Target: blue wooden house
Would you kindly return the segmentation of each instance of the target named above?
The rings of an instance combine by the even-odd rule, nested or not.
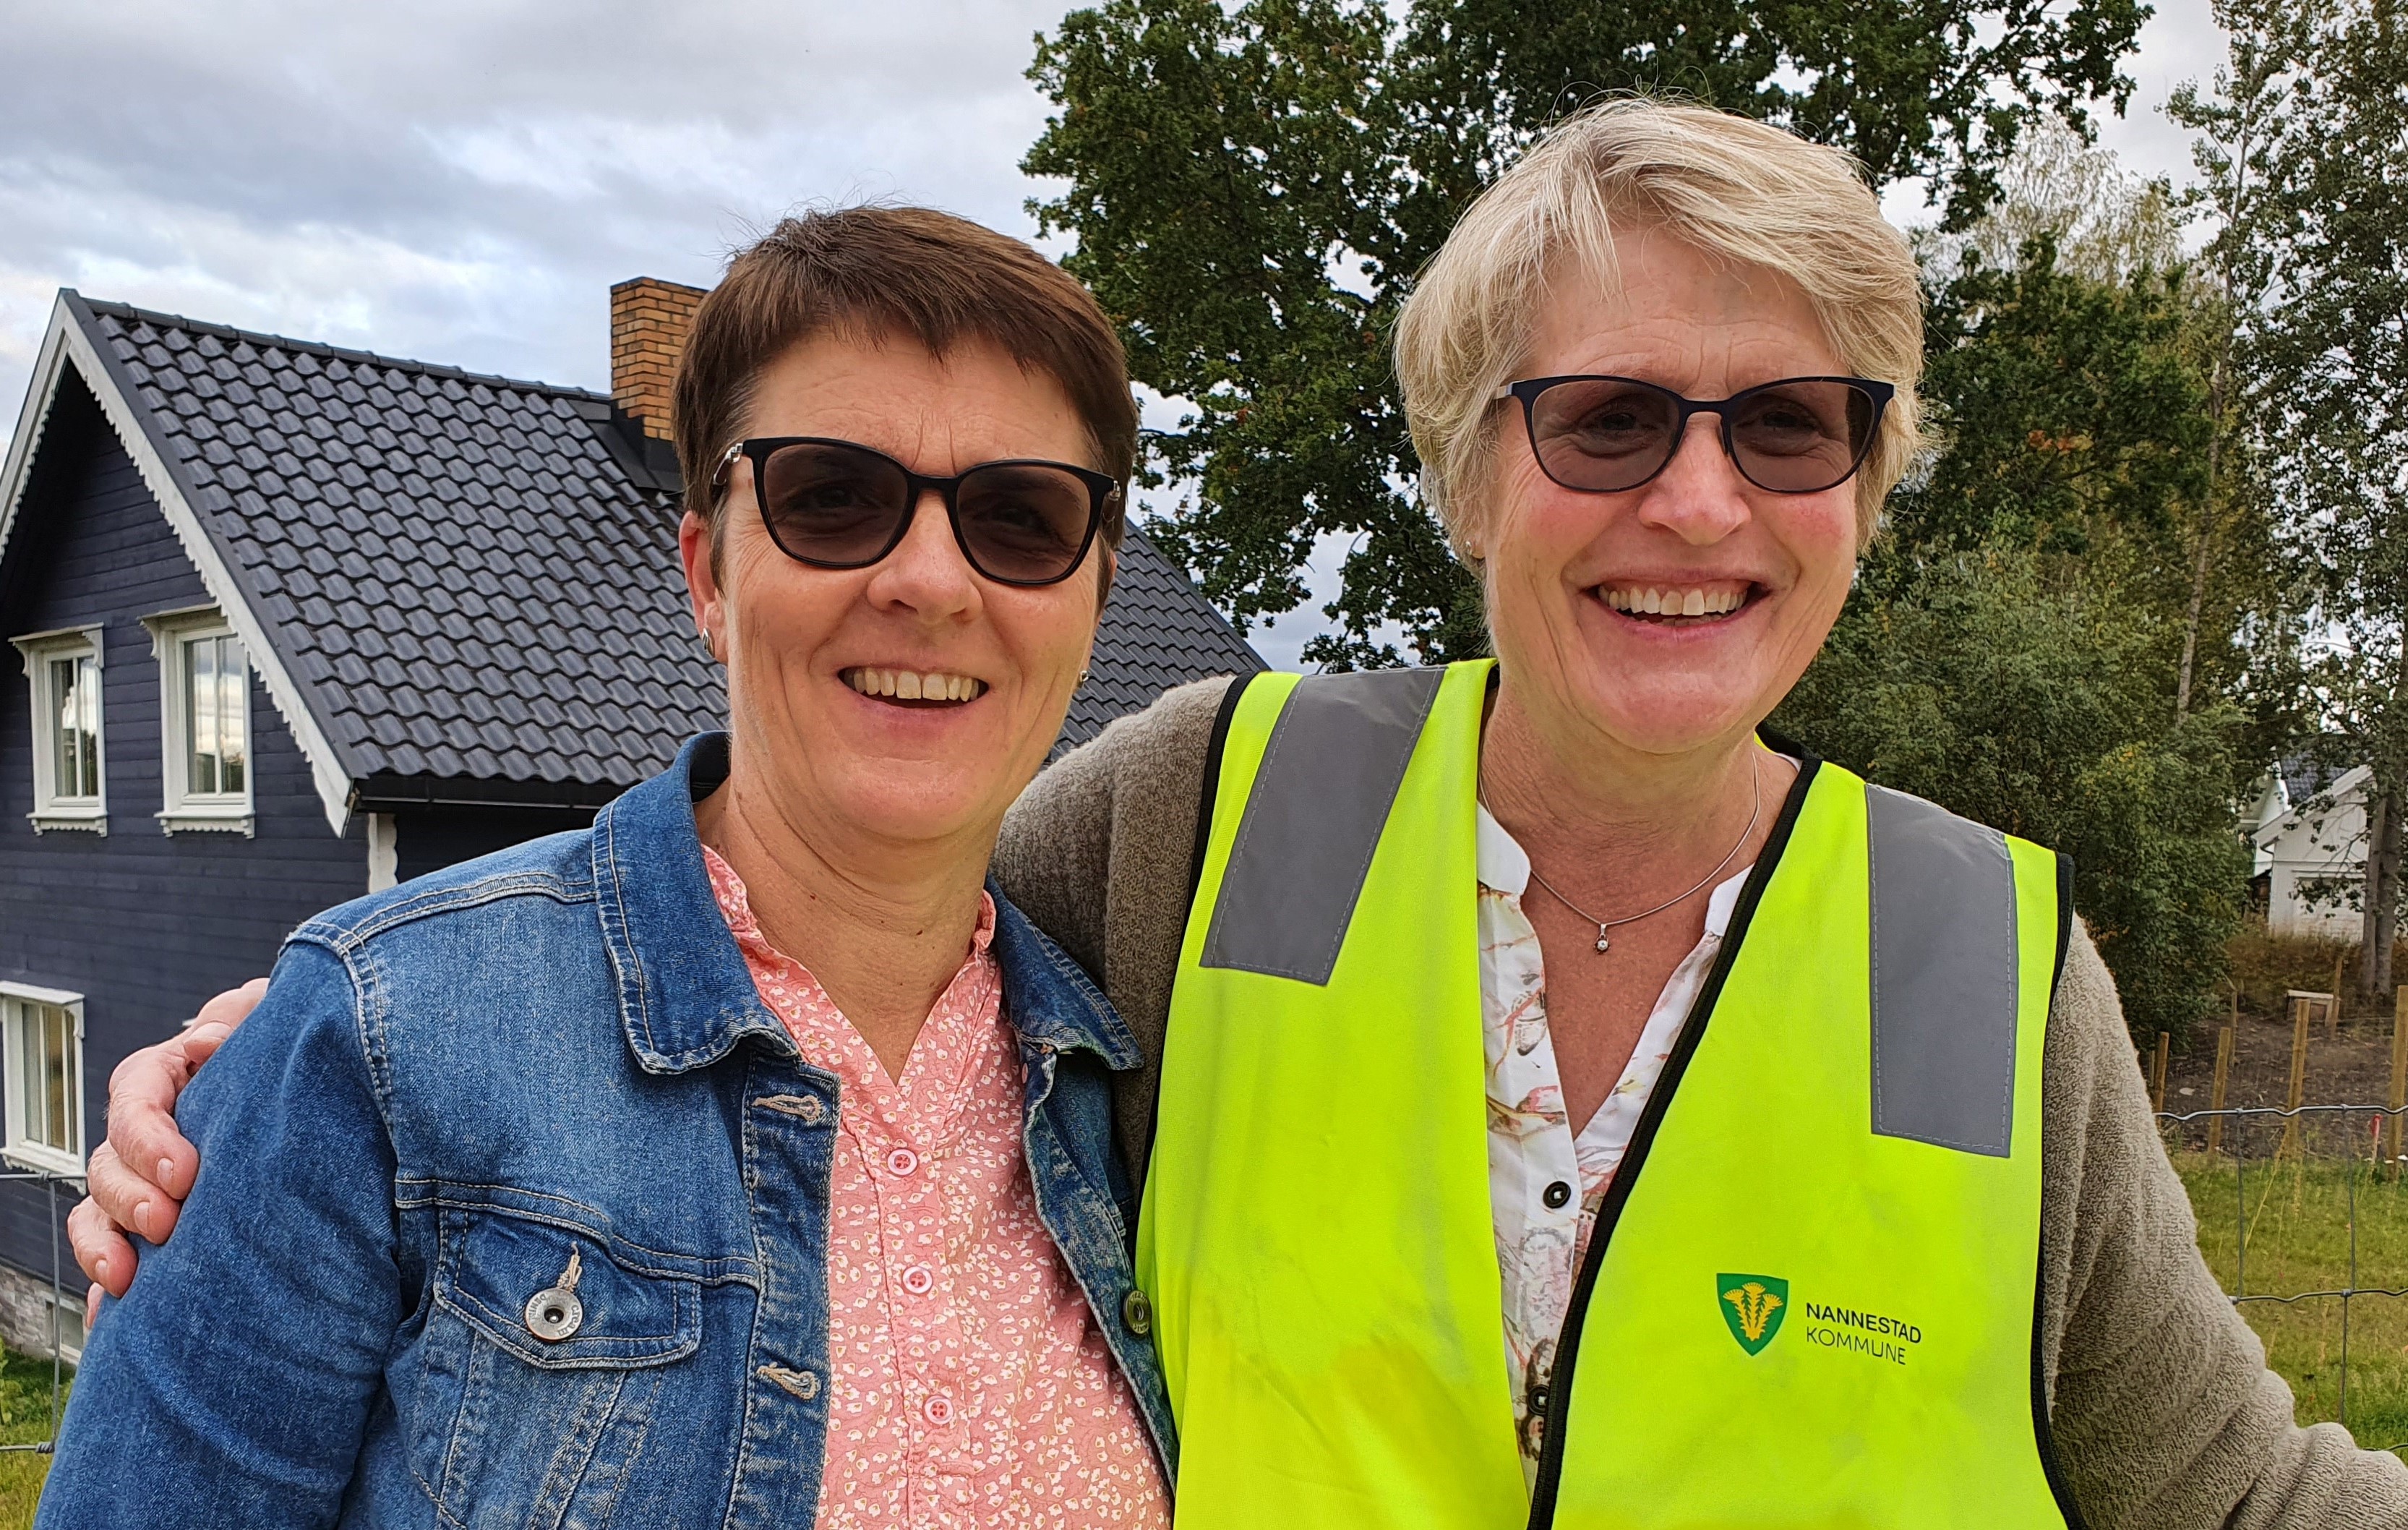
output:
[[[101,1136],[108,1075],[122,1056],[168,1033],[208,995],[265,971],[286,931],[319,909],[523,838],[587,823],[599,804],[664,766],[685,737],[717,725],[724,704],[719,673],[692,633],[675,548],[677,468],[659,427],[663,359],[682,335],[614,336],[614,354],[650,357],[609,396],[335,349],[87,299],[61,292],[0,476],[0,633],[22,658],[22,679],[0,683],[0,1100],[7,1169],[75,1175]],[[1132,534],[1065,745],[1179,682],[1261,664],[1179,570]],[[80,1341],[80,1280],[67,1265],[64,1305],[50,1300],[55,1230],[79,1189],[0,1182],[0,1335],[20,1348]],[[614,294],[614,320],[657,321],[666,283],[636,282]]]

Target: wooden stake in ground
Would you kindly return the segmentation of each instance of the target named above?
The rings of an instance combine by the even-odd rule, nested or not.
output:
[[[2386,1119],[2383,1153],[2390,1176],[2395,1178],[2399,1176],[2401,1153],[2401,1110],[2408,1103],[2408,987],[2400,987],[2395,992],[2395,1018],[2391,1053],[2391,1070],[2387,1103],[2390,1113]]]
[[[2331,1002],[2328,1016],[2327,1034],[2329,1039],[2336,1039],[2342,1014],[2342,1001],[2345,959],[2345,953],[2337,955],[2331,992]]]
[[[2153,1114],[2163,1113],[2165,1106],[2165,1094],[2170,1048],[2170,1033],[2161,1030],[2157,1032],[2150,1076],[2151,1106]]]
[[[2282,1157],[2296,1156],[2299,1145],[2299,1119],[2296,1114],[2303,1100],[2309,1031],[2318,1000],[2329,1001],[2328,996],[2293,989],[2288,995],[2293,1019],[2293,1035],[2289,1078],[2286,1100],[2286,1119],[2277,1155]]]
[[[2229,1025],[2219,1029],[2210,1104],[2211,1112],[2220,1112],[2225,1108],[2230,1063],[2236,1040],[2236,1027]],[[2219,1151],[2224,1117],[2211,1113],[2207,1129],[2206,1150],[2212,1156]]]

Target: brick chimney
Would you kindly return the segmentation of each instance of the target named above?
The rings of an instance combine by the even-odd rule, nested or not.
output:
[[[671,388],[676,365],[688,335],[695,311],[706,290],[640,276],[610,287],[611,380],[614,401],[623,412],[640,421],[645,436],[663,440],[672,440]]]

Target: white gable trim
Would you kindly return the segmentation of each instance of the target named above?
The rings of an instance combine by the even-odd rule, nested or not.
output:
[[[72,323],[64,298],[54,305],[51,320],[37,355],[31,381],[4,464],[0,464],[0,553],[6,550],[29,478],[36,447],[47,428],[61,369],[65,363],[64,329]]]
[[[120,389],[112,372],[76,317],[67,294],[63,292],[53,310],[24,411],[0,483],[0,554],[5,554],[33,461],[32,440],[47,419],[65,366],[72,365],[94,396],[219,610],[240,639],[271,700],[292,731],[308,763],[328,823],[337,835],[347,830],[352,778],[329,733],[308,708],[306,694],[287,670],[265,623],[251,607],[248,589],[222,559],[170,467],[144,426],[144,411]]]

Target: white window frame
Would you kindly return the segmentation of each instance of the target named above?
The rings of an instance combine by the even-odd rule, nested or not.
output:
[[[84,1344],[67,1342],[61,1330],[70,1324],[78,1331],[84,1330],[84,1310],[81,1299],[69,1292],[52,1293],[45,1289],[40,1294],[40,1301],[49,1311],[50,1319],[50,1332],[56,1343],[61,1362],[71,1367],[79,1367]],[[86,1331],[84,1342],[89,1343],[89,1335]]]
[[[142,619],[151,635],[160,671],[163,808],[156,816],[164,834],[183,831],[239,832],[249,838],[255,833],[253,793],[256,773],[251,739],[251,676],[256,672],[246,645],[242,717],[244,777],[240,792],[200,794],[191,790],[184,654],[187,643],[205,639],[239,636],[214,606],[158,613]]]
[[[0,980],[0,1094],[4,1094],[6,1143],[0,1156],[22,1167],[51,1172],[80,1179],[85,1172],[84,1153],[89,1125],[84,1089],[85,1010],[82,994]],[[73,1148],[64,1151],[43,1143],[26,1141],[25,1090],[31,1082],[22,1077],[22,1036],[29,1006],[36,1003],[64,1009],[71,1018],[74,1052],[71,1082],[76,1117]]]
[[[28,680],[35,787],[34,806],[27,817],[36,833],[51,830],[71,830],[106,835],[108,784],[105,704],[100,707],[101,726],[95,729],[99,791],[94,797],[61,796],[54,772],[56,700],[50,693],[50,666],[54,660],[91,658],[101,702],[105,702],[106,687],[101,678],[104,650],[99,625],[22,635],[10,641],[21,654]]]

